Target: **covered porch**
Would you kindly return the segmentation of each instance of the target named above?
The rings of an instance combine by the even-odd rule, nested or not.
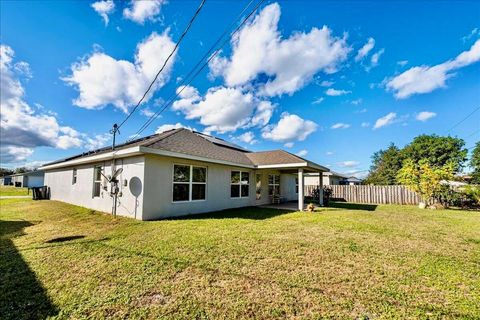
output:
[[[283,203],[277,204],[270,204],[259,206],[262,208],[275,209],[282,210],[295,211],[299,211],[299,205],[298,201],[288,201]],[[322,207],[320,205],[316,204],[314,204],[314,209]],[[303,210],[306,210],[308,204],[304,202],[304,206]]]
[[[263,207],[296,211],[301,211],[305,210],[307,205],[312,201],[305,202],[306,191],[305,184],[305,175],[310,174],[317,174],[314,176],[318,177],[318,185],[322,186],[322,172],[328,171],[328,169],[314,163],[308,162],[303,163],[294,163],[279,165],[259,166],[259,169],[265,169],[257,172],[268,173],[268,203],[257,203]],[[317,206],[323,206],[323,192],[321,187],[315,200]]]

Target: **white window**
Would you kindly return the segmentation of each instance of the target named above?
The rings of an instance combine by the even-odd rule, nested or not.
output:
[[[231,197],[234,198],[238,198],[249,197],[249,172],[236,171],[232,171],[231,174]]]
[[[101,186],[102,175],[101,173],[102,169],[101,166],[95,166],[94,168],[94,172],[93,191],[93,197],[98,197],[100,196]]]
[[[280,175],[272,174],[270,174],[269,177],[268,181],[269,185],[268,190],[268,194],[271,196],[276,195],[280,195]]]
[[[173,182],[173,202],[185,201],[206,200],[206,190],[207,168],[203,167],[187,165],[174,165]]]
[[[77,180],[77,170],[75,167],[72,171],[72,184],[76,184]]]

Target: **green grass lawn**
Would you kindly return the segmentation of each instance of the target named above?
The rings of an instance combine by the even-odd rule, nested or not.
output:
[[[87,209],[53,201],[34,201],[26,199],[0,199],[0,319],[49,318],[100,318],[136,319],[249,318],[265,319],[282,318],[363,318],[478,319],[480,315],[480,213],[455,210],[420,210],[413,207],[387,206],[360,206],[326,209],[316,213],[290,213],[266,209],[248,208],[173,220],[143,222],[122,218],[116,219]]]
[[[0,186],[0,196],[27,196],[28,194],[28,188],[24,188],[11,186]]]

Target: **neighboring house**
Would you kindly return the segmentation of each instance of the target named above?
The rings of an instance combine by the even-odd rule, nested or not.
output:
[[[342,185],[359,185],[361,184],[363,180],[359,179],[355,177],[352,176],[347,178],[340,181],[341,186]]]
[[[5,176],[0,178],[0,185],[5,185],[3,186],[11,185],[11,180],[12,180],[11,176]]]
[[[25,188],[39,187],[44,185],[44,172],[39,170],[35,170],[37,171],[33,171],[22,173],[14,174],[8,177],[11,177],[10,185],[11,184],[17,187],[27,187]]]
[[[110,186],[102,174],[112,175],[112,165],[123,170],[119,177],[119,199],[117,209],[117,214],[143,220],[150,220],[240,207],[270,204],[274,194],[288,201],[298,201],[298,208],[303,210],[303,189],[304,173],[323,172],[329,169],[282,150],[259,152],[252,152],[218,138],[181,128],[163,132],[117,146],[113,152],[110,148],[104,148],[47,164],[42,167],[45,172],[45,185],[50,187],[51,199],[70,203],[101,211],[111,212],[113,203],[110,193]]]
[[[323,186],[334,185],[358,185],[363,181],[355,177],[351,177],[332,171],[322,172],[322,178]],[[319,173],[309,173],[311,174],[306,174],[305,179],[305,185],[314,185],[319,186]]]

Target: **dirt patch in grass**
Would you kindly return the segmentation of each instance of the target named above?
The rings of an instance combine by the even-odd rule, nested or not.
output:
[[[317,213],[290,213],[254,208],[247,208],[181,219],[151,222],[142,222],[121,218],[114,220],[109,216],[59,202],[10,199],[0,201],[0,250],[9,254],[10,259],[0,259],[0,319],[33,318],[129,318],[133,319],[248,318],[266,319],[293,318],[476,318],[480,312],[480,213],[473,212],[440,210],[432,211],[400,206],[377,206],[374,211],[348,208],[323,209]]]

